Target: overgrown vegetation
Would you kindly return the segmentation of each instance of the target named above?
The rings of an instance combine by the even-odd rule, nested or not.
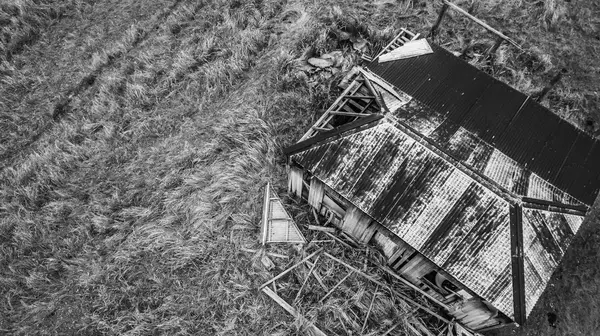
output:
[[[15,335],[142,335],[157,334],[248,335],[295,334],[290,317],[255,289],[272,275],[238,248],[256,243],[262,186],[270,179],[283,191],[285,176],[281,148],[294,142],[334,99],[342,72],[310,82],[294,65],[304,53],[320,54],[338,49],[351,56],[352,47],[335,35],[339,30],[367,37],[373,50],[384,44],[401,26],[425,34],[436,18],[440,3],[425,1],[334,2],[181,0],[142,1],[134,0],[73,1],[13,0],[0,4],[0,295],[0,333]],[[548,99],[551,108],[588,131],[597,132],[599,71],[596,61],[599,48],[598,5],[590,2],[492,0],[473,6],[474,13],[514,37],[525,46],[526,54],[504,44],[492,64],[483,63],[477,54],[492,43],[492,37],[451,11],[443,24],[437,41],[526,93],[538,92],[559,68],[570,71]],[[591,335],[600,328],[594,316],[599,316],[597,236],[594,214],[560,270],[525,328],[517,332],[523,335],[572,334]],[[549,328],[545,314],[551,310],[559,315],[558,329]]]

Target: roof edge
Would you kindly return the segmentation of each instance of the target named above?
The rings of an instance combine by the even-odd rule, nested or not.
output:
[[[526,306],[525,281],[524,276],[523,244],[522,215],[522,208],[519,204],[510,205],[510,224],[511,246],[511,261],[512,275],[513,297],[513,321],[520,325],[523,325],[527,319]]]
[[[377,122],[385,117],[381,114],[373,114],[362,118],[356,121],[345,124],[326,132],[321,133],[315,136],[287,147],[283,149],[284,155],[289,156],[298,153],[316,144],[337,136],[341,136],[343,132],[344,133],[361,127],[372,123],[374,127]]]

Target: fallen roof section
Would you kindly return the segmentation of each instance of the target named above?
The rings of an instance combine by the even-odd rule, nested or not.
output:
[[[273,190],[269,182],[265,188],[263,208],[263,213],[261,235],[261,240],[263,245],[267,243],[306,243],[306,240],[291,217],[285,209],[281,200]]]

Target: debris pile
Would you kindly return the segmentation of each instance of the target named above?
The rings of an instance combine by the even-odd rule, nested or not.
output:
[[[269,272],[261,272],[262,283],[259,287],[260,291],[273,300],[295,318],[295,324],[304,334],[313,335],[436,335],[448,327],[450,321],[440,314],[435,306],[425,298],[415,294],[413,288],[391,275],[382,263],[384,259],[373,249],[360,245],[341,233],[337,228],[330,226],[330,222],[313,211],[292,205],[285,205],[293,213],[290,217],[296,220],[293,224],[303,230],[307,243],[267,244],[260,247],[248,248],[243,247],[242,251],[253,254],[253,259],[260,262],[256,266],[263,267]],[[271,187],[267,185],[263,205],[263,232],[268,231],[270,211],[264,204],[282,201]]]
[[[338,41],[352,45],[348,50],[336,50],[326,53],[318,55],[310,48],[305,51],[301,57],[296,60],[296,69],[304,73],[307,77],[307,82],[314,85],[320,80],[326,80],[341,72],[345,72],[349,70],[358,63],[362,55],[369,51],[369,44],[367,40],[357,35],[339,30],[332,31],[337,37]]]

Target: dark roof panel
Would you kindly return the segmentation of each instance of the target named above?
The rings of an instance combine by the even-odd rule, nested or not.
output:
[[[579,229],[583,221],[583,217],[574,215],[558,213],[535,209],[529,209],[523,208],[523,241],[524,267],[526,298],[526,306],[528,315],[543,292],[554,270],[560,261],[574,235]]]
[[[594,202],[600,185],[599,175],[600,167],[591,165],[593,161],[582,158],[588,156],[584,152],[598,142],[520,92],[484,73],[442,48],[430,42],[433,53],[405,59],[381,63],[376,60],[368,65],[368,69],[414,100],[405,107],[410,116],[403,117],[401,112],[393,113],[402,122],[435,141],[440,148],[448,148],[446,143],[459,125],[499,150],[524,168],[537,175],[580,201],[590,205]],[[573,152],[576,140],[578,148]]]

